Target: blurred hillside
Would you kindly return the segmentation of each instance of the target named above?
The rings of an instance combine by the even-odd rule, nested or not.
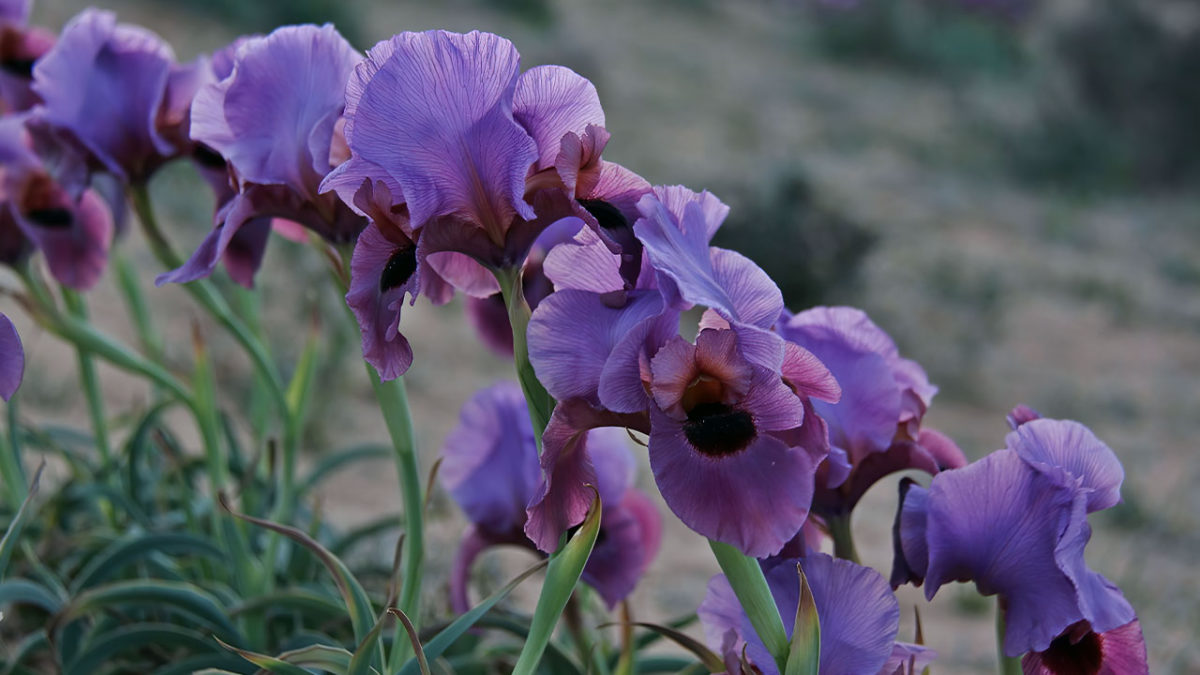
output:
[[[943,388],[927,420],[957,440],[973,459],[1003,444],[1006,410],[1023,401],[1052,417],[1078,418],[1112,446],[1127,468],[1125,504],[1099,518],[1088,562],[1120,585],[1139,611],[1155,672],[1200,672],[1200,579],[1193,572],[1200,550],[1200,461],[1200,199],[1195,196],[1200,153],[1200,11],[1193,2],[1113,0],[1047,2],[863,0],[851,7],[784,2],[516,0],[236,2],[232,0],[123,0],[104,3],[126,21],[147,25],[173,42],[181,59],[222,46],[238,33],[268,30],[281,22],[334,20],[362,48],[405,29],[489,30],[513,39],[526,66],[561,62],[597,83],[613,137],[605,155],[656,182],[711,189],[734,208],[717,244],[743,251],[775,276],[794,310],[820,303],[856,304],[866,309]],[[480,347],[455,304],[406,312],[404,327],[417,355],[409,380],[427,467],[470,391],[512,370]],[[261,279],[267,329],[283,360],[294,359],[314,304],[334,323],[339,299],[306,279],[324,279],[323,263],[311,250],[274,240]],[[314,453],[385,434],[357,358],[357,335],[330,324],[321,417],[309,421],[307,449]],[[637,610],[649,621],[693,611],[715,566],[699,538],[672,522],[662,554],[638,594]],[[993,659],[991,607],[947,588],[923,615],[928,642],[941,652],[938,672],[991,672]],[[62,377],[31,378],[24,414],[78,425],[84,403],[71,389],[71,353],[23,324],[32,366]],[[324,495],[323,508],[336,522],[361,522],[400,508],[391,468],[382,466],[345,475]],[[209,227],[212,205],[187,168],[177,166],[155,182],[161,209],[181,246],[196,244]],[[886,481],[869,495],[855,524],[866,563],[888,570],[895,481]],[[186,359],[191,306],[177,288],[151,294],[175,339],[170,349]],[[444,526],[431,533],[436,561],[448,561],[462,519],[442,496],[433,505]],[[105,329],[128,336],[112,285],[102,283],[93,312]],[[34,20],[55,29],[86,4],[80,0],[42,0]],[[248,376],[236,351],[214,334],[226,387]],[[146,284],[159,272],[134,235],[125,243],[144,264]],[[114,400],[136,404],[142,394],[108,378]],[[904,590],[902,636],[912,635],[910,604],[924,602]]]

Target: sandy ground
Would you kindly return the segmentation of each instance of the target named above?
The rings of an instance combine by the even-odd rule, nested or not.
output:
[[[753,184],[784,168],[803,165],[825,202],[862,222],[881,237],[863,267],[861,289],[839,300],[863,306],[943,388],[926,421],[952,435],[974,459],[1003,444],[1005,411],[1023,401],[1051,416],[1080,419],[1111,445],[1127,467],[1126,505],[1094,518],[1088,563],[1118,583],[1138,608],[1155,672],[1200,672],[1200,651],[1192,639],[1200,625],[1200,584],[1193,567],[1200,554],[1200,463],[1195,458],[1200,406],[1200,219],[1197,198],[1173,194],[1073,197],[1022,187],[995,169],[997,148],[978,136],[977,120],[1023,114],[1030,104],[1028,93],[1007,82],[982,81],[955,86],[909,75],[831,64],[806,53],[797,42],[798,20],[771,5],[695,11],[678,2],[652,11],[640,3],[562,3],[549,33],[462,1],[437,6],[373,3],[363,24],[373,40],[407,28],[487,29],[512,37],[527,63],[563,62],[596,81],[614,138],[605,154],[653,180],[700,188]],[[425,468],[432,464],[461,404],[476,388],[511,374],[511,366],[479,347],[458,305],[407,309],[403,326],[418,355],[408,380]],[[945,588],[930,607],[914,589],[901,589],[902,637],[912,636],[911,606],[920,606],[928,643],[940,651],[939,672],[991,672],[994,652],[991,609],[965,588]],[[315,254],[276,240],[262,278],[266,327],[282,363],[294,362],[312,302],[324,303],[328,322],[342,321]],[[306,449],[312,453],[387,436],[350,342],[323,356],[335,368],[310,420]],[[633,599],[638,619],[659,620],[693,611],[716,567],[702,540],[668,517],[663,549]],[[17,319],[30,356],[25,416],[79,426],[85,418],[71,351]],[[382,464],[357,466],[330,481],[320,495],[323,512],[345,527],[400,510],[392,469]],[[222,44],[230,35],[220,24],[164,13],[158,3],[113,2],[124,20],[144,22],[176,42],[181,57]],[[888,571],[895,481],[886,480],[869,494],[854,522],[865,562]],[[445,571],[464,520],[443,493],[436,494],[430,536],[430,606],[440,605]],[[199,315],[179,288],[152,290],[156,316],[168,334],[171,358],[182,367],[190,357],[189,325]],[[197,242],[206,226],[207,195],[197,186],[159,205],[180,244]],[[246,364],[227,339],[204,324],[229,392],[245,386]],[[98,325],[132,340],[112,284],[105,281],[90,299]],[[135,409],[147,399],[143,384],[102,367],[110,410]],[[517,553],[484,560],[480,575],[485,586],[527,562]],[[147,285],[158,270],[135,235],[121,245],[141,265]],[[76,10],[75,1],[39,6],[39,20],[54,27]],[[161,195],[190,183],[181,169],[155,184]],[[639,484],[655,493],[645,465]]]

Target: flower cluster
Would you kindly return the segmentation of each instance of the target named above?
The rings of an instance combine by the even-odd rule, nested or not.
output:
[[[923,423],[938,388],[863,311],[845,306],[788,311],[779,288],[753,260],[710,244],[730,209],[710,192],[654,184],[601,156],[610,139],[597,90],[585,77],[558,65],[523,70],[512,43],[491,33],[401,32],[361,54],[331,26],[284,26],[181,65],[158,35],[90,9],[70,21],[58,37],[27,25],[28,4],[0,4],[0,261],[28,275],[28,259],[38,251],[60,285],[86,291],[103,275],[129,192],[137,204],[154,172],[175,158],[193,160],[214,191],[213,229],[188,259],[175,258],[158,282],[195,283],[222,265],[234,282],[251,287],[272,232],[318,244],[329,254],[361,333],[363,356],[385,385],[407,372],[416,355],[401,329],[402,306],[422,296],[442,305],[460,291],[485,345],[515,357],[522,385],[503,383],[478,392],[462,410],[460,424],[445,442],[441,483],[470,519],[450,575],[449,604],[466,613],[471,565],[487,548],[504,544],[552,555],[600,497],[599,532],[580,577],[613,609],[632,592],[658,550],[663,523],[650,497],[636,488],[631,436],[645,446],[653,481],[667,507],[691,530],[747,558],[769,588],[789,636],[806,583],[820,621],[820,673],[913,673],[922,669],[936,653],[898,640],[899,604],[881,574],[856,563],[849,518],[868,489],[889,474],[913,469],[932,476],[928,488],[905,478],[895,526],[893,585],[924,583],[929,599],[949,581],[973,581],[983,595],[998,595],[1005,622],[1004,654],[1024,657],[1025,672],[1147,672],[1145,648],[1134,610],[1113,584],[1086,566],[1087,514],[1116,505],[1124,472],[1114,453],[1079,423],[1045,419],[1024,406],[1012,411],[1006,448],[971,464],[953,440]],[[699,611],[707,640],[731,672],[773,673],[780,662],[742,598],[737,574],[715,576]],[[21,343],[8,317],[0,315],[0,397],[12,396],[25,368]],[[152,248],[169,251],[162,234],[147,225]],[[828,536],[839,559],[819,552]],[[290,389],[281,407],[295,415]]]

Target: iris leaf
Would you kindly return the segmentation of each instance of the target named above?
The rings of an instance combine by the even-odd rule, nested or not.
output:
[[[709,539],[710,547],[755,630],[776,662],[780,672],[785,672],[789,647],[788,639],[779,613],[761,568],[756,560],[746,556],[732,546]]]

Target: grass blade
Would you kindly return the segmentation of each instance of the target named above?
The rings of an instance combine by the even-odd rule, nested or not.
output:
[[[818,613],[809,583],[800,565],[796,564],[800,585],[800,594],[790,646],[785,675],[818,675],[820,659],[821,636]]]
[[[732,546],[709,539],[710,547],[755,630],[776,662],[780,672],[786,672],[786,665],[789,648],[789,642],[777,607],[758,562],[754,559],[746,556]]]
[[[0,538],[0,580],[4,575],[9,561],[18,541],[26,519],[29,515],[32,501],[37,493],[41,475],[45,465],[44,460],[37,470],[30,484],[28,493],[22,503],[2,538]]]

